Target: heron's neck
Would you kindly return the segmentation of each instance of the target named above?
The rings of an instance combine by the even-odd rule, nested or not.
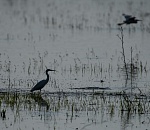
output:
[[[46,76],[47,74],[47,79],[46,79],[48,83],[49,79],[49,75],[47,71]]]

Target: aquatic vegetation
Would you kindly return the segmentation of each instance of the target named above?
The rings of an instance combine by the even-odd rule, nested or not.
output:
[[[75,1],[61,0],[63,1],[47,0],[43,2],[33,0],[32,2],[24,0],[18,1],[0,1],[0,15],[1,19],[0,24],[1,26],[0,35],[0,110],[1,114],[0,119],[0,129],[14,129],[21,130],[30,129],[34,130],[43,129],[58,130],[63,129],[68,130],[100,129],[138,129],[136,128],[148,129],[150,124],[149,113],[150,108],[149,101],[149,88],[150,84],[149,79],[150,65],[149,56],[149,43],[150,21],[149,19],[150,13],[146,11],[149,10],[149,2],[140,0],[136,1],[109,1],[89,0]],[[127,13],[128,11],[142,20],[137,26],[123,26],[123,30],[122,37],[116,38],[116,34],[121,34],[117,24],[122,18],[122,13]],[[43,89],[41,93],[30,93],[31,88],[40,80],[44,78],[44,73],[47,68],[52,68],[58,71],[50,76],[50,82]],[[122,44],[120,47],[120,40]]]
[[[115,115],[116,116],[121,116],[127,113],[130,115],[134,115],[138,114],[138,116],[143,114],[147,115],[150,109],[149,100],[148,96],[144,95],[139,95],[133,94],[131,95],[127,93],[114,93],[115,92],[107,93],[108,92],[102,93],[96,93],[90,92],[87,93],[83,92],[83,93],[79,92],[73,93],[68,92],[64,93],[63,92],[57,93],[59,92],[53,93],[11,93],[11,91],[8,95],[8,93],[0,93],[1,97],[2,105],[1,103],[1,108],[5,106],[5,109],[2,109],[1,116],[5,117],[5,119],[9,121],[10,119],[10,115],[12,119],[12,115],[8,114],[13,112],[13,114],[15,121],[13,124],[14,126],[17,122],[17,120],[25,120],[27,115],[28,119],[31,116],[38,118],[38,117],[45,120],[46,121],[51,123],[55,120],[54,126],[52,127],[58,127],[59,122],[59,118],[63,118],[62,122],[63,121],[66,121],[66,125],[69,125],[69,121],[74,122],[81,119],[86,121],[91,122],[91,121],[97,123],[101,120],[105,120],[107,115],[107,121],[113,119]],[[12,112],[9,110],[9,106],[11,108]],[[130,116],[128,120],[132,120]],[[49,118],[48,119],[49,113],[51,118]],[[25,117],[22,115],[27,114]],[[29,115],[26,113],[30,113]],[[9,99],[8,97],[9,94]],[[38,115],[35,114],[37,113]],[[103,124],[102,122],[101,125]]]

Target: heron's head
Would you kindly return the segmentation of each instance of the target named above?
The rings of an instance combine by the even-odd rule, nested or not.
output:
[[[47,68],[46,73],[50,71],[55,71],[57,70],[48,69]]]

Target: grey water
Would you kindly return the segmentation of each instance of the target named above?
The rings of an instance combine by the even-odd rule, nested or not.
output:
[[[48,68],[58,70],[54,73],[50,73],[50,82],[43,88],[42,93],[64,92],[68,93],[75,92],[83,93],[96,91],[113,92],[120,92],[124,91],[133,93],[149,95],[150,89],[150,81],[149,77],[150,63],[149,57],[150,39],[149,35],[150,33],[150,4],[149,0],[126,0],[122,1],[118,0],[75,0],[46,0],[42,1],[38,0],[0,0],[0,92],[16,92],[29,94],[29,90],[39,81],[46,78],[45,71]],[[101,129],[123,129],[120,125],[116,126],[117,122],[121,123],[120,114],[115,113],[113,119],[107,115],[107,111],[103,111],[104,117],[108,119],[101,120],[103,115],[97,114],[94,116],[94,110],[91,110],[91,115],[92,119],[88,122],[87,118],[86,111],[80,111],[81,116],[76,115],[69,123],[64,122],[64,116],[68,109],[62,107],[58,113],[50,110],[46,111],[45,108],[31,111],[26,109],[26,113],[21,106],[18,116],[14,113],[5,101],[2,95],[1,97],[0,104],[0,110],[6,109],[7,114],[5,120],[0,119],[1,129],[27,129],[28,123],[31,129],[93,129],[91,128],[99,129],[101,124]],[[142,20],[136,24],[128,25],[123,25],[123,33],[125,54],[126,62],[128,66],[128,71],[129,77],[127,80],[124,65],[122,51],[122,43],[118,36],[121,36],[120,27],[116,24],[124,21],[123,13],[132,15]],[[127,124],[124,129],[145,129],[149,126],[149,120],[148,116],[140,115],[141,121],[135,113],[131,119]],[[49,123],[50,119],[57,127],[50,128],[52,127],[45,125],[45,120]],[[104,88],[102,89],[92,89],[88,90],[79,88]],[[69,96],[69,100],[75,100],[76,97]],[[96,103],[99,108],[96,112],[101,110],[99,104]],[[47,119],[43,119],[43,115],[48,116]],[[119,113],[120,109],[118,108],[114,110]],[[37,103],[35,108],[41,107]],[[37,116],[41,112],[42,117]],[[14,107],[14,111],[19,108]],[[79,123],[81,127],[76,127]],[[134,64],[133,68],[129,65]],[[47,98],[52,99],[48,96],[43,99]],[[22,104],[23,108],[26,104]],[[71,116],[66,117],[71,119]],[[147,126],[144,125],[145,122]]]

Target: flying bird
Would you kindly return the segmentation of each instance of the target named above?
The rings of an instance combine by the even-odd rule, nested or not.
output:
[[[131,15],[121,14],[125,17],[125,21],[121,22],[123,23],[118,23],[119,27],[120,26],[124,24],[128,24],[126,25],[131,24],[135,24],[139,22],[137,21],[143,21],[135,18],[137,17],[135,17]]]
[[[49,80],[49,76],[48,72],[51,71],[57,71],[55,70],[47,69],[46,72],[47,78],[44,80],[42,80],[35,85],[30,91],[31,92],[38,90],[40,90],[40,92],[42,88],[47,84]]]

